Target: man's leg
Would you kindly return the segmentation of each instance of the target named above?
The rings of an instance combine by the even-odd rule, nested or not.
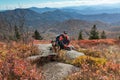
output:
[[[61,41],[59,41],[59,43],[60,49],[64,49],[64,43]]]

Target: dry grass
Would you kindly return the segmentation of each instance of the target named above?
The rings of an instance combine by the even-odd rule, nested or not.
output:
[[[119,61],[120,63],[120,58],[119,60],[120,56],[120,41],[118,40],[111,39],[107,39],[103,40],[105,39],[102,39],[98,40],[84,40],[76,41],[72,41],[72,44],[76,46],[75,47],[77,46],[77,50],[85,53],[85,54],[90,56],[92,52],[94,55],[91,55],[95,57],[97,55],[103,57],[108,59],[106,60],[110,60],[111,62],[111,60],[118,63]]]
[[[78,51],[82,51],[83,52],[87,55],[92,57],[93,58],[88,58],[84,57],[84,58],[82,57],[81,59],[81,57],[74,60],[74,64],[78,66],[79,65],[81,69],[80,71],[73,74],[72,74],[65,79],[68,80],[119,80],[120,78],[120,41],[112,39],[107,39],[103,40],[103,39],[101,40],[87,40],[73,41],[73,45],[77,46]],[[94,65],[94,60],[96,63],[96,59],[99,63],[100,62],[102,61],[99,59],[100,61],[98,61],[98,60],[99,56],[101,58],[105,58],[107,61],[104,65],[102,64],[98,64],[98,66]],[[98,57],[97,59],[95,58]],[[79,44],[79,48],[78,46]]]
[[[88,56],[86,57],[79,57],[74,60],[68,63],[73,64],[80,67],[81,68],[80,71],[74,73],[69,75],[66,79],[67,80],[119,80],[120,78],[120,41],[112,39],[104,39],[106,40],[100,39],[102,40],[85,40],[75,41],[71,41],[71,44],[79,51],[83,52]],[[39,53],[39,49],[31,44],[27,44],[17,43],[14,42],[10,44],[9,45],[4,43],[0,42],[0,70],[3,72],[1,73],[0,74],[0,78],[1,80],[8,79],[15,80],[15,78],[18,79],[24,79],[28,80],[28,76],[30,78],[31,76],[31,80],[41,80],[42,75],[41,74],[41,73],[38,74],[35,67],[33,68],[30,63],[25,61],[25,58],[29,56],[36,55]],[[66,60],[63,56],[66,52],[67,51],[61,50],[59,53],[59,57],[61,61],[66,62]],[[35,39],[34,44],[48,44],[51,42],[49,41],[39,41],[36,40]],[[10,70],[13,70],[14,75],[11,75],[11,74]],[[21,63],[23,65],[21,65],[17,63]],[[14,64],[13,68],[12,65],[10,64]],[[23,72],[26,71],[26,73]],[[7,76],[6,74],[7,72]],[[16,71],[17,70],[19,71]]]
[[[35,40],[34,39],[33,44],[50,44],[51,42],[52,41],[42,40]]]

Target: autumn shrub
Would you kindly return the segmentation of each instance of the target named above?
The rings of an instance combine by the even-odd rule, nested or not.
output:
[[[81,66],[82,64],[86,64],[84,63],[91,65],[92,66],[96,65],[94,66],[103,65],[106,63],[106,59],[102,58],[97,58],[89,56],[81,56],[79,57],[74,60],[73,60],[72,64],[77,66]]]
[[[120,52],[119,44],[114,44],[116,43],[111,40],[98,40],[97,42],[101,44],[95,44],[95,41],[94,43],[92,39],[92,41],[94,44],[94,46],[89,39],[89,41],[85,41],[83,39],[81,43],[78,44],[83,44],[84,48],[80,49],[81,45],[78,49],[78,51],[82,52],[87,56],[83,56],[76,58],[73,62],[72,61],[73,65],[78,66],[80,67],[80,71],[74,73],[69,75],[65,80],[120,80],[120,62],[119,60],[120,56],[119,52]]]
[[[37,46],[27,45],[20,45],[18,49],[18,52],[23,53],[19,55],[22,57],[26,57],[30,56],[37,55],[39,54],[39,50],[38,50]]]
[[[66,60],[65,53],[66,55],[66,50],[60,50],[58,53],[59,62],[60,61],[65,62]]]
[[[3,60],[0,55],[0,80],[22,80],[26,79],[29,80],[27,79],[32,80],[41,80],[42,77],[40,72],[37,71],[35,66],[33,66],[28,62],[25,60],[20,58],[14,53],[7,53],[6,58],[5,56]]]
[[[8,53],[16,53],[17,55],[18,56],[22,58],[25,58],[29,56],[37,55],[41,52],[40,51],[37,46],[29,44],[15,43],[14,44],[10,44],[10,45],[3,44],[1,48],[0,46],[0,53],[2,57],[3,55],[3,57]]]
[[[58,56],[57,59],[60,63],[61,62],[68,64],[72,64],[73,59],[70,59],[67,55],[66,57],[67,51],[68,50],[61,50],[58,52]]]
[[[40,52],[37,46],[36,46],[29,44],[16,43],[6,46],[6,51],[10,50],[8,51],[11,52],[16,53],[19,57],[24,58],[29,57],[27,56],[38,55]],[[10,46],[10,47],[9,48],[9,46]]]
[[[101,57],[101,53],[98,51],[87,49],[80,49],[77,51],[82,52],[86,55],[94,57]]]
[[[12,45],[10,48],[9,45],[3,44],[2,48],[0,45],[0,80],[42,80],[42,76],[41,71],[37,71],[36,67],[35,65],[31,65],[30,62],[26,61],[25,57],[21,56],[21,54],[24,55],[28,53],[31,48],[31,47],[29,44],[28,46],[23,44],[19,45],[21,44]]]
[[[65,80],[119,80],[120,78],[120,64],[116,64],[112,62],[106,62],[105,65],[99,65],[99,67],[97,66],[91,66],[87,64],[82,64],[81,67],[80,71],[74,73],[68,76]]]

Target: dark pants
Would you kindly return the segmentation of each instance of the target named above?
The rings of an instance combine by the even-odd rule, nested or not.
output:
[[[60,47],[60,49],[64,49],[64,45],[63,41],[59,41],[58,44]]]
[[[67,40],[61,40],[63,41],[58,41],[58,45],[60,46],[60,49],[65,49],[65,45],[69,45],[69,42],[71,41]]]

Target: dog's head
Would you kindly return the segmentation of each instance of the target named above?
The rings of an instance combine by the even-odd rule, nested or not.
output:
[[[51,41],[52,46],[55,46],[56,45],[56,41],[51,40],[53,41]]]

